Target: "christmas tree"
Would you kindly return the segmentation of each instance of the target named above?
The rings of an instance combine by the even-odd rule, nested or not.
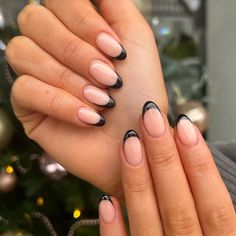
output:
[[[5,46],[10,39],[19,33],[15,27],[4,27],[0,32],[1,37],[0,46],[0,235],[37,235],[41,236],[52,235],[99,235],[98,222],[96,219],[98,217],[97,209],[100,193],[99,191],[83,181],[71,175],[61,166],[55,162],[34,143],[27,138],[21,125],[14,116],[10,101],[11,86],[16,78],[8,66],[5,57]],[[96,220],[85,220],[87,219],[94,219]],[[94,226],[85,226],[87,225],[96,225]]]

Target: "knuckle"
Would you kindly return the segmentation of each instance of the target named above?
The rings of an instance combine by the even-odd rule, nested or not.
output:
[[[208,172],[212,169],[212,165],[210,159],[204,158],[199,158],[193,162],[189,163],[189,167],[188,168],[191,173],[203,174]]]
[[[34,17],[37,17],[38,15],[38,9],[40,9],[40,7],[36,5],[30,4],[26,6],[25,6],[21,12],[19,14],[17,18],[17,21],[20,28],[23,27],[34,19]]]
[[[70,87],[71,87],[71,77],[73,74],[73,72],[72,71],[68,69],[64,69],[61,73],[59,77],[58,86],[60,88],[66,90]]]
[[[176,161],[176,154],[175,150],[174,150],[170,148],[164,148],[164,149],[160,151],[160,149],[156,147],[150,152],[149,156],[153,164],[161,168],[166,169],[170,168]]]
[[[84,26],[82,27],[90,26],[91,24],[92,21],[93,23],[93,19],[97,20],[97,16],[95,15],[94,11],[90,10],[86,11],[85,11],[83,15],[81,15],[78,21],[78,26],[81,26],[79,27]]]
[[[217,208],[213,210],[208,211],[208,212],[206,215],[207,224],[213,229],[223,229],[227,230],[229,229],[231,230],[234,225],[235,227],[236,220],[236,216],[235,212],[230,208],[232,207],[220,207],[222,208]]]
[[[167,227],[170,231],[175,233],[175,235],[192,235],[190,234],[194,232],[195,225],[196,223],[194,217],[194,216],[191,210],[190,210],[185,207],[177,207],[173,209],[169,209],[167,212]]]
[[[130,193],[132,193],[137,194],[135,193],[141,194],[145,194],[149,191],[147,191],[149,187],[149,183],[141,177],[139,178],[130,180],[126,180],[124,183],[124,188]]]
[[[66,45],[63,52],[63,60],[70,62],[72,60],[73,56],[75,53],[78,47],[79,49],[81,42],[81,41],[76,38],[75,38],[71,40],[66,44]]]
[[[54,95],[53,95],[49,103],[49,109],[54,113],[58,113],[58,112],[60,109],[62,102],[64,98],[64,95],[59,93],[58,93]]]

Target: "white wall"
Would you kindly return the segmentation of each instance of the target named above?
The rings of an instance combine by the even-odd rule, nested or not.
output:
[[[228,141],[232,139],[236,139],[236,0],[207,0],[208,4],[207,10],[208,26],[207,35],[208,33],[208,63],[210,84],[209,89],[211,99],[210,103],[209,138],[210,141]]]

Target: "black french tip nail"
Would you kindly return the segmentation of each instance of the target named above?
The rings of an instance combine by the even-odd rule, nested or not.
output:
[[[177,125],[181,119],[187,119],[191,122],[192,122],[188,116],[184,114],[179,114],[176,119],[175,124]]]
[[[100,107],[107,108],[111,108],[115,107],[116,103],[114,99],[110,96],[109,97],[109,102],[105,105]]]
[[[127,57],[127,53],[123,46],[120,44],[120,45],[122,49],[121,54],[118,56],[114,58],[117,60],[125,60]]]
[[[145,103],[143,107],[142,114],[143,116],[146,112],[147,111],[150,109],[157,109],[161,112],[159,107],[153,102],[151,101],[149,101]]]
[[[109,201],[113,204],[111,199],[109,195],[107,195],[103,194],[100,198],[100,202],[103,201]]]
[[[104,126],[106,122],[104,117],[100,115],[100,119],[98,123],[94,124],[94,125],[99,127]]]
[[[128,138],[132,137],[136,137],[139,138],[139,137],[136,131],[132,130],[130,130],[126,132],[124,136],[124,143]]]
[[[116,71],[117,77],[117,81],[115,85],[111,86],[111,88],[118,89],[122,87],[123,85],[123,81],[118,73]]]

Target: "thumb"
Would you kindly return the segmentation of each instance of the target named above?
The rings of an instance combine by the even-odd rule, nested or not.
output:
[[[145,22],[143,17],[142,15],[139,11],[134,2],[134,0],[106,0],[97,0],[98,5],[100,13],[107,22],[109,24],[113,27],[113,26],[121,24],[137,24]]]

